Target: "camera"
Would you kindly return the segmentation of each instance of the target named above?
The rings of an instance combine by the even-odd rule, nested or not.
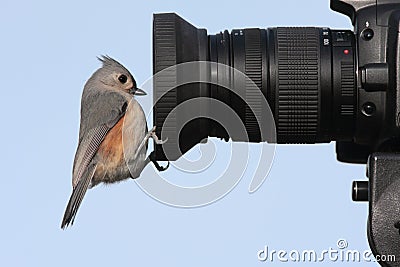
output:
[[[400,2],[396,0],[330,0],[331,9],[349,16],[354,26],[354,31],[312,27],[291,27],[236,29],[209,35],[206,29],[199,29],[174,13],[155,14],[153,22],[153,77],[154,95],[153,120],[162,139],[169,138],[165,145],[154,145],[155,149],[153,156],[156,160],[176,160],[193,147],[211,137],[234,141],[308,144],[336,142],[337,159],[342,162],[367,164],[368,181],[357,181],[353,183],[353,201],[369,201],[368,236],[373,255],[394,254],[399,262],[379,262],[384,266],[400,266],[400,153],[400,70]],[[224,107],[228,107],[236,113],[237,120],[224,120]],[[226,130],[234,124],[242,124],[242,130]]]

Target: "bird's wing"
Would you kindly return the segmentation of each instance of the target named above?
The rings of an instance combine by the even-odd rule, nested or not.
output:
[[[87,137],[83,139],[83,143],[79,146],[77,154],[80,158],[77,160],[76,171],[74,172],[73,189],[72,193],[65,211],[61,226],[62,230],[63,229],[68,226],[73,224],[75,217],[93,177],[95,174],[97,166],[97,163],[92,161],[102,142],[109,131],[113,127],[110,127],[111,125],[104,124],[89,131]]]
[[[91,162],[93,158],[96,154],[102,142],[109,131],[114,125],[110,126],[104,124],[88,131],[87,135],[85,135],[82,141],[79,145],[76,154],[74,163],[73,178],[73,187],[75,188],[80,181],[84,172],[85,172]]]
[[[93,177],[95,175],[97,164],[93,159],[97,152],[106,135],[125,114],[128,103],[126,97],[122,95],[120,96],[107,94],[99,95],[97,94],[95,99],[88,98],[82,99],[82,105],[86,105],[82,111],[90,114],[81,114],[81,121],[80,142],[75,157],[73,169],[73,191],[68,203],[61,226],[63,228],[67,227],[69,224],[73,224],[74,218]],[[87,125],[99,125],[89,129]]]

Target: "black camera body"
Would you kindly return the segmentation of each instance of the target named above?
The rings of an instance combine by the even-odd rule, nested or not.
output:
[[[331,0],[331,8],[350,17],[353,23],[357,46],[357,88],[358,92],[356,130],[352,142],[337,142],[337,154],[339,160],[350,162],[363,162],[368,157],[367,173],[370,182],[353,182],[353,201],[369,201],[368,238],[370,246],[377,259],[384,259],[378,262],[383,266],[400,266],[400,186],[400,151],[399,147],[400,103],[400,1],[359,1],[355,0],[339,1]],[[384,258],[388,255],[395,255],[390,261]],[[365,109],[371,109],[371,114]]]
[[[353,163],[367,163],[367,174],[369,181],[353,182],[353,201],[369,201],[368,238],[374,255],[395,255],[396,261],[380,261],[381,266],[400,266],[400,51],[400,0],[331,0],[331,9],[349,16],[354,26],[354,31],[309,27],[283,27],[263,29],[238,29],[208,36],[206,29],[198,29],[173,13],[155,14],[153,27],[154,119],[158,135],[169,140],[165,145],[156,145],[152,156],[157,160],[175,160],[194,146],[211,136],[227,140],[253,142],[292,143],[323,143],[335,141],[338,161]],[[196,98],[216,100],[233,109],[244,126],[246,136],[232,134],[227,131],[225,126],[206,117],[214,112],[207,103],[186,105],[177,112],[175,108],[181,104]],[[272,113],[275,135],[264,135],[262,122],[268,120],[267,112]],[[210,62],[219,64],[203,65],[199,63],[198,67],[174,68],[188,62]],[[237,72],[245,74],[252,82],[242,81]],[[186,76],[192,76],[192,83],[185,80]],[[188,114],[194,117],[187,119]],[[229,91],[225,87],[233,87]]]
[[[357,94],[356,115],[354,133],[351,141],[337,141],[337,156],[340,161],[355,163],[365,163],[371,153],[379,151],[399,151],[400,104],[399,85],[400,64],[399,59],[399,52],[400,44],[399,35],[400,1],[356,1],[337,1],[331,0],[331,8],[350,17],[354,26],[357,53],[356,60],[356,72]]]

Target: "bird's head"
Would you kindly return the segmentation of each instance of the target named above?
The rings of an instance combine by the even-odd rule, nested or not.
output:
[[[117,90],[121,90],[134,95],[147,95],[143,90],[138,88],[135,80],[131,74],[124,66],[114,59],[108,56],[102,56],[98,58],[103,64],[102,68],[98,69],[98,77],[101,77],[99,81],[108,87]]]

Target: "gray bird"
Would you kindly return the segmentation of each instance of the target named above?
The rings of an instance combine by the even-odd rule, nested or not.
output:
[[[151,160],[159,171],[167,169],[162,167],[151,157],[146,157],[148,139],[153,138],[157,144],[162,144],[166,141],[159,140],[155,134],[155,127],[148,132],[146,120],[143,110],[133,96],[147,95],[142,89],[137,88],[136,82],[131,74],[122,64],[107,56],[99,58],[103,65],[91,76],[84,86],[81,103],[81,117],[78,147],[75,156],[73,167],[72,181],[73,191],[65,211],[61,226],[62,230],[73,223],[79,207],[87,190],[101,183],[112,183],[131,178],[137,178]]]

